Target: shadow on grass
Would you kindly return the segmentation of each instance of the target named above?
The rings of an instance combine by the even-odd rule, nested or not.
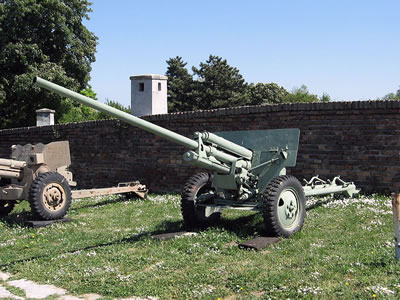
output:
[[[89,251],[94,249],[127,243],[133,243],[141,240],[148,239],[155,235],[160,234],[185,231],[183,224],[183,221],[164,221],[157,225],[155,229],[151,231],[144,232],[120,239],[109,242],[102,243],[81,247],[58,253],[44,254],[20,259],[2,264],[0,264],[0,269],[9,267],[16,264],[23,263],[39,259],[43,259],[64,254],[70,254],[79,251]],[[260,226],[256,220],[256,215],[250,215],[231,219],[227,219],[223,218],[206,228],[199,228],[192,231],[196,232],[205,231],[211,228],[222,228],[235,234],[240,238],[247,238],[253,236]],[[24,212],[17,215],[11,215],[4,220],[11,225],[16,224],[20,224],[26,221],[26,216],[31,216],[29,212]]]
[[[184,226],[183,221],[178,221],[174,222],[168,221],[164,221],[157,225],[154,231],[151,235],[157,234],[170,233],[184,231],[188,231],[197,232],[206,231],[211,228],[216,228],[223,229],[234,234],[240,238],[246,238],[253,236],[262,230],[263,225],[258,218],[257,214],[251,214],[253,215],[241,216],[234,218],[227,218],[221,217],[219,220],[207,225],[195,227],[196,228],[186,229]]]
[[[122,194],[116,197],[116,196],[104,199],[103,201],[103,199],[97,202],[85,203],[85,201],[88,202],[90,201],[84,199],[92,199],[90,198],[83,198],[78,200],[79,201],[73,209],[78,211],[82,209],[99,207],[104,206],[109,204],[113,204],[123,202],[129,201],[142,200],[142,199],[135,195],[129,193],[129,195]],[[72,200],[73,202],[77,200],[73,200]]]
[[[25,222],[30,221],[36,221],[40,220],[40,219],[29,211],[24,210],[21,212],[12,212],[7,216],[0,217],[0,220],[4,222],[8,227],[14,227],[16,226],[25,227]]]
[[[254,214],[232,218],[222,218],[216,223],[217,227],[222,228],[229,232],[233,233],[238,236],[239,239],[251,238],[260,233],[264,235],[264,225],[262,219],[261,213],[252,213]]]
[[[99,248],[109,246],[125,243],[136,242],[142,239],[143,237],[148,236],[148,233],[144,232],[133,236],[105,243],[101,243],[94,245],[79,248],[61,252],[59,253],[54,253],[47,255],[39,255],[21,259],[10,262],[4,264],[0,264],[0,269],[4,267],[8,267],[14,265],[14,264],[23,263],[39,259],[52,257],[64,254],[70,254],[75,252],[82,251],[90,250]]]
[[[0,217],[0,218],[8,227],[12,227],[16,225],[23,227],[26,227],[25,223],[29,221],[43,221],[39,217],[34,214],[29,210],[24,210],[21,212],[11,212],[8,216],[4,216]],[[78,206],[73,208],[73,210],[79,210],[87,208],[91,208],[104,206],[110,204],[115,204],[115,203],[138,200],[142,199],[134,194],[129,193],[128,195],[123,194],[117,197],[110,198],[93,203],[85,203],[85,198],[78,200],[82,202],[78,204]]]

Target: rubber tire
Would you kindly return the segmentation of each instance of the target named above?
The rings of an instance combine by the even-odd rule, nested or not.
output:
[[[185,228],[189,229],[206,226],[216,221],[220,218],[221,213],[218,212],[214,213],[207,217],[205,215],[205,207],[196,207],[196,199],[197,195],[203,193],[212,189],[211,185],[210,174],[202,172],[194,175],[187,180],[184,186],[181,198],[181,210],[183,218]]]
[[[72,199],[71,190],[67,180],[60,174],[55,172],[47,172],[40,175],[35,179],[30,187],[29,194],[29,201],[31,209],[34,215],[38,217],[43,220],[51,220],[60,219],[64,217],[68,211],[71,204]],[[60,185],[62,189],[61,193],[64,193],[65,199],[62,207],[54,211],[49,210],[44,203],[45,200],[43,196],[44,191],[47,186],[54,183]]]
[[[293,176],[289,176],[285,175],[274,178],[268,185],[263,196],[263,215],[266,232],[273,236],[277,236],[288,237],[301,230],[304,222],[305,216],[306,199],[305,197],[303,188],[298,179]],[[296,199],[297,209],[295,215],[295,219],[290,226],[285,226],[280,219],[278,209],[284,203],[281,197],[282,194],[289,192],[289,196],[294,195]]]
[[[13,209],[16,203],[16,201],[11,201],[11,200],[9,201],[0,201],[0,217],[4,217],[8,215]]]

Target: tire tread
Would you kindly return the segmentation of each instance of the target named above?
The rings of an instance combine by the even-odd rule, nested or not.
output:
[[[71,190],[67,181],[62,175],[56,172],[47,172],[37,176],[31,185],[29,191],[29,201],[32,213],[39,218],[43,220],[51,220],[60,219],[64,217],[68,211],[71,204],[72,197]],[[63,186],[66,194],[66,203],[64,207],[60,210],[56,212],[52,213],[47,211],[44,207],[42,203],[42,194],[43,190],[47,184],[52,182],[56,182]]]
[[[216,213],[208,217],[199,218],[196,212],[195,204],[194,200],[199,189],[202,185],[210,183],[210,175],[205,172],[195,174],[191,177],[185,182],[181,197],[181,211],[183,218],[184,223],[184,227],[189,229],[198,227],[202,227],[214,221],[219,218],[220,214]]]
[[[273,236],[279,236],[288,237],[301,229],[303,225],[305,213],[305,198],[303,189],[300,183],[296,177],[289,175],[283,175],[275,178],[269,183],[264,193],[263,198],[263,214],[266,233]],[[298,193],[299,193],[301,214],[299,224],[294,229],[289,231],[284,229],[280,226],[276,210],[277,201],[279,201],[279,196],[282,191],[282,186],[285,187],[291,185],[295,187]]]

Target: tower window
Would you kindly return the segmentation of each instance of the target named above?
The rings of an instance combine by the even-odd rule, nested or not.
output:
[[[144,83],[139,83],[139,91],[143,92],[144,90]]]
[[[158,91],[161,91],[161,83],[159,81],[158,86]]]

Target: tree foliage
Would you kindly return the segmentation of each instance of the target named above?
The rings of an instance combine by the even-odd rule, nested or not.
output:
[[[82,24],[83,19],[87,19],[90,11],[90,3],[85,0],[0,0],[0,128],[34,125],[35,121],[35,110],[44,107],[56,110],[56,119],[66,112],[65,110],[75,106],[59,96],[32,86],[32,79],[37,75],[74,90],[84,90],[90,78],[91,63],[95,61],[95,55],[97,37]]]
[[[286,97],[289,93],[287,90],[275,83],[259,83],[255,84],[251,83],[249,86],[249,91],[250,103],[251,105],[272,104],[282,103]]]
[[[102,112],[96,110],[92,108],[67,98],[62,102],[62,106],[65,106],[61,110],[66,112],[58,119],[58,123],[66,123],[86,121],[92,120],[96,120],[111,119],[112,117]],[[118,102],[111,100],[107,99],[105,104],[122,111],[130,113],[130,107],[125,107]],[[89,87],[80,92],[80,93],[94,100],[98,100],[96,93]]]
[[[284,88],[275,83],[246,83],[244,79],[237,68],[230,66],[225,59],[217,56],[210,55],[206,62],[201,62],[198,68],[193,66],[191,75],[186,68],[187,63],[183,61],[181,57],[170,58],[167,62],[168,66],[166,74],[168,77],[168,93],[169,111],[173,112],[203,109],[222,108],[249,105],[256,105],[303,102],[330,101],[330,95],[324,94],[320,97],[309,92],[305,85],[295,89],[290,93]]]
[[[283,98],[283,102],[290,103],[295,103],[316,102],[326,102],[330,101],[330,96],[324,93],[322,97],[318,97],[317,95],[313,94],[310,93],[307,87],[308,86],[303,85],[299,88],[294,88],[292,92],[287,95]]]
[[[225,59],[217,56],[210,55],[206,62],[201,62],[198,68],[192,66],[192,75],[186,68],[187,63],[183,61],[181,57],[170,58],[167,62],[168,65],[166,74],[168,77],[168,107],[170,112],[194,110],[236,106],[248,104],[248,96],[247,85],[244,80],[238,69],[230,66]]]
[[[166,61],[168,65],[166,75],[168,78],[167,84],[168,90],[168,111],[173,112],[193,110],[192,92],[193,79],[186,68],[187,63],[182,60],[182,57],[177,56]]]
[[[130,106],[126,107],[119,103],[119,102],[108,99],[107,98],[105,104],[117,109],[118,109],[127,113],[131,113],[131,109]],[[114,118],[102,112],[98,112],[97,118],[98,120],[105,119],[109,119]]]
[[[387,94],[383,97],[382,96],[381,100],[400,100],[400,87],[395,93],[391,93]]]
[[[210,55],[208,59],[205,63],[201,62],[199,68],[193,67],[191,68],[196,79],[194,85],[194,99],[197,109],[205,109],[245,105],[249,102],[246,96],[247,84],[237,68],[230,66],[225,59],[217,56]]]
[[[62,101],[60,110],[64,112],[62,116],[59,118],[58,123],[67,123],[85,121],[90,120],[94,120],[98,119],[99,112],[92,108],[81,104],[68,98]],[[83,95],[93,99],[94,100],[98,100],[95,92],[89,87],[79,92]]]

